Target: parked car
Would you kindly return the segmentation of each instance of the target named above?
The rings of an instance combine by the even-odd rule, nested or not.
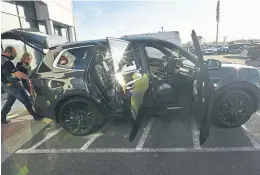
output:
[[[259,58],[255,58],[247,59],[245,62],[246,65],[255,67],[260,69],[260,56]]]
[[[204,55],[216,54],[217,52],[217,48],[212,45],[213,46],[210,46],[206,47],[202,50]]]
[[[247,44],[240,43],[236,44],[232,44],[228,46],[229,48],[229,54],[240,54],[244,49],[245,51],[245,47],[246,48],[251,44]]]
[[[237,78],[227,81],[227,75],[233,76],[234,72],[218,73],[215,77],[213,72],[221,68],[225,69],[226,65],[221,66],[221,62],[214,60],[207,60],[205,65],[197,36],[193,30],[192,38],[197,56],[172,43],[152,38],[131,38],[117,39],[111,38],[96,40],[61,44],[63,39],[52,36],[40,35],[36,32],[32,32],[21,29],[14,29],[1,34],[2,39],[13,39],[20,40],[41,52],[43,48],[49,50],[37,67],[30,76],[36,95],[34,99],[34,107],[36,111],[60,123],[65,130],[75,135],[87,135],[95,128],[103,124],[105,119],[114,116],[120,116],[130,120],[132,127],[129,138],[130,142],[135,139],[136,134],[142,123],[142,116],[159,115],[166,111],[183,109],[193,115],[199,125],[200,143],[204,143],[209,135],[209,127],[212,111],[217,121],[228,127],[235,127],[241,125],[249,119],[252,113],[256,111],[260,104],[259,81],[259,75],[241,79]],[[219,117],[215,112],[221,114]],[[232,124],[227,122],[235,122]]]
[[[252,58],[250,59],[255,59],[260,58],[260,43],[255,43],[253,44],[249,47],[247,48],[248,54],[247,52],[247,57]]]
[[[218,45],[217,48],[217,54],[228,54],[229,52],[229,47],[224,45]]]

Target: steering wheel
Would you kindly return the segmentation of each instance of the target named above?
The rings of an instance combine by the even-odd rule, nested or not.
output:
[[[155,74],[159,77],[165,79],[170,79],[176,76],[176,74],[180,73],[179,72],[176,66],[170,65],[168,64],[172,64],[173,59],[172,61],[171,59],[173,58],[170,56],[164,56],[163,55],[162,60],[164,60],[161,65],[161,67]],[[169,67],[166,66],[170,66],[173,70],[169,70]]]

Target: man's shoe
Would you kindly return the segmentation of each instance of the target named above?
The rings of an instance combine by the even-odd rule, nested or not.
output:
[[[7,120],[1,120],[1,124],[4,125],[2,124],[7,124],[11,121]]]

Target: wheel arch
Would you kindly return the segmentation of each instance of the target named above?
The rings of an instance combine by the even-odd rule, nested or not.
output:
[[[260,106],[260,92],[259,88],[255,85],[251,83],[242,81],[240,82],[235,82],[222,86],[218,89],[216,91],[217,95],[216,97],[216,101],[222,96],[229,92],[227,91],[234,90],[240,90],[246,93],[253,99],[254,105],[254,113]]]
[[[59,110],[64,103],[70,99],[77,97],[79,98],[83,98],[88,100],[92,102],[97,106],[101,113],[104,113],[105,111],[105,107],[101,104],[101,100],[95,98],[88,94],[84,92],[85,93],[81,92],[75,92],[73,93],[69,93],[65,95],[61,98],[58,100],[57,101],[54,105],[54,114],[55,120],[56,120],[58,124],[59,122],[58,116]]]

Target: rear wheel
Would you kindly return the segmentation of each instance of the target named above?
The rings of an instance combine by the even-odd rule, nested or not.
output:
[[[85,135],[89,134],[92,130],[98,127],[102,122],[98,121],[101,117],[103,118],[96,105],[90,101],[86,99],[82,98],[74,98],[70,99],[61,106],[59,113],[59,120],[61,124],[62,127],[68,132],[74,135],[82,136]]]
[[[220,97],[221,98],[217,100],[215,107],[215,114],[214,119],[215,123],[219,126],[230,128],[238,127],[242,125],[249,120],[253,112],[253,101],[251,97],[249,95],[242,91],[236,90],[238,91],[231,91]]]

